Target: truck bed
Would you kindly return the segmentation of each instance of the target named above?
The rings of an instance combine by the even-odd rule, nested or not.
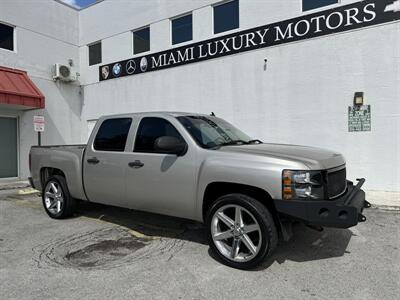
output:
[[[71,196],[78,199],[86,200],[86,196],[84,191],[82,173],[82,161],[86,147],[83,143],[82,145],[60,145],[38,146],[33,146],[30,151],[31,171],[32,178],[35,188],[41,191],[43,182],[41,182],[43,171],[47,168],[62,170],[65,176]]]

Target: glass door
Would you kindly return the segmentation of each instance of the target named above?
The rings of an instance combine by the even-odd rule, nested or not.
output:
[[[18,133],[17,118],[9,117],[0,117],[0,178],[9,178],[18,177]]]

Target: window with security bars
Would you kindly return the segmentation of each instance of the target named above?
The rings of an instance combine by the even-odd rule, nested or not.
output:
[[[306,11],[322,7],[329,5],[335,4],[339,2],[339,0],[302,0],[303,2],[303,11]]]
[[[12,51],[14,51],[14,27],[5,24],[1,24],[0,22],[0,48]]]
[[[133,34],[133,54],[136,54],[149,51],[150,49],[150,27],[147,27],[142,29],[134,31]]]
[[[100,64],[102,61],[102,45],[100,40],[99,42],[92,44],[88,46],[89,50],[89,66]]]
[[[192,14],[191,14],[176,18],[172,20],[171,19],[172,40],[172,44],[176,44],[192,40],[193,36],[192,19]]]

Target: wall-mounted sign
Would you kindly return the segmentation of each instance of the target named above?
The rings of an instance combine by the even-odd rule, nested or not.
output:
[[[35,116],[33,117],[34,131],[37,132],[44,132],[45,128],[45,121],[44,116]]]
[[[100,81],[127,76],[130,76],[202,61],[262,48],[308,39],[385,23],[400,20],[399,0],[366,0],[303,16],[222,36],[156,53],[138,57],[105,65],[99,67],[99,77]]]
[[[370,131],[371,131],[371,109],[370,105],[364,105],[362,106],[349,106],[348,111],[348,127],[349,132]]]

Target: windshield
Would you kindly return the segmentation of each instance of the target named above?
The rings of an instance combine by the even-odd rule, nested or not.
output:
[[[182,116],[176,117],[201,147],[208,149],[228,145],[233,145],[248,144],[254,142],[250,137],[224,120],[216,117],[210,116]]]

